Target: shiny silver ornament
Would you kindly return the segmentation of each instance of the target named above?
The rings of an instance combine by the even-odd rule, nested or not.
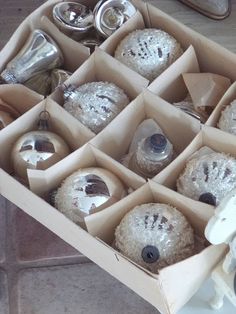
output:
[[[172,145],[163,134],[156,133],[140,141],[136,150],[133,154],[130,160],[129,164],[129,168],[138,174],[146,178],[152,178],[157,174],[172,161],[174,153]]]
[[[27,133],[22,135],[15,143],[12,149],[11,154],[11,158],[14,171],[16,175],[26,180],[27,182],[27,169],[38,169],[42,170],[46,169],[59,161],[65,157],[70,153],[70,149],[63,139],[55,133],[48,131],[48,113],[44,111],[40,114],[39,126],[39,130],[31,131]]]
[[[218,127],[222,130],[229,133],[236,135],[236,99],[222,111],[218,124]]]
[[[163,72],[175,61],[183,54],[183,50],[179,44],[174,37],[162,30],[150,28],[150,29],[137,30],[132,32],[123,39],[119,44],[115,51],[115,58],[146,78],[151,81],[157,77]]]
[[[95,27],[100,34],[105,38],[109,37],[111,35],[130,18],[135,14],[137,10],[131,2],[127,0],[100,0],[96,5],[93,12],[94,14],[94,23]]]
[[[78,39],[82,37],[87,33],[93,29],[93,22],[94,20],[93,13],[88,7],[77,2],[63,2],[56,4],[53,8],[53,18],[56,24],[63,33],[70,35]]]
[[[54,193],[53,199],[54,201],[54,206],[74,222],[78,224],[83,223],[85,217],[106,208],[106,207],[110,206],[125,196],[126,192],[123,184],[116,176],[106,169],[95,167],[81,169],[75,172],[64,180],[61,185]]]
[[[1,74],[1,79],[6,83],[10,84],[23,83],[35,75],[43,71],[52,69],[59,66],[63,64],[63,57],[61,52],[59,48],[53,39],[48,35],[44,32],[40,30],[34,30],[23,47],[19,52],[15,58],[10,61],[7,65],[5,70]]]
[[[201,201],[210,205],[217,206],[226,194],[236,187],[236,159],[223,153],[219,153],[212,151],[203,154],[203,147],[199,152],[188,161],[184,170],[177,180],[177,191],[182,194],[192,199]]]
[[[64,83],[72,74],[71,72],[61,69],[53,69],[51,72],[51,88],[50,92],[52,93],[55,89]]]
[[[158,273],[161,268],[171,265],[189,257],[195,253],[195,245],[193,229],[181,212],[169,205],[157,203],[150,203],[146,204],[138,205],[125,215],[115,232],[115,245],[118,250],[133,261],[154,273]]]
[[[68,87],[64,90],[64,98],[65,102],[63,106],[68,112],[91,130],[97,134],[109,124],[124,108],[129,102],[129,99],[122,89],[121,89],[112,83],[104,82],[92,82],[84,84],[77,88],[72,86]]]

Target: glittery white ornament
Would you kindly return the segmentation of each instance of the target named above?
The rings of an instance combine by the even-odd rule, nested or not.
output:
[[[120,224],[116,229],[115,234],[115,246],[120,252],[138,264],[155,273],[162,268],[180,261],[194,254],[194,233],[192,228],[184,216],[175,208],[167,204],[153,203],[148,203],[137,206],[127,214],[125,215]]]
[[[137,30],[132,32],[123,39],[120,43],[116,49],[115,54],[115,58],[143,76],[151,81],[157,77],[164,71],[177,59],[182,55],[183,51],[179,43],[170,35],[164,31],[159,29],[150,28],[150,29]]]
[[[185,168],[183,172],[180,176],[177,181],[177,191],[182,194],[192,199],[201,201],[212,205],[216,207],[226,194],[236,187],[236,160],[232,157],[223,153],[218,153],[213,151],[213,152],[199,156],[194,157],[188,161]]]
[[[122,89],[112,83],[99,81],[101,82],[93,82],[87,83],[79,87],[74,89],[68,88],[64,91],[64,97],[65,99],[64,108],[77,119],[95,133],[97,134],[111,122],[124,108],[129,102],[129,99]]]
[[[86,169],[81,169],[75,172],[64,180],[61,185],[53,194],[53,205],[75,223],[82,223],[85,217],[91,214],[99,211],[113,204],[126,195],[126,191],[121,181],[112,173],[106,169],[98,168],[84,168]]]
[[[236,98],[233,102],[222,111],[221,116],[218,123],[218,127],[222,130],[229,133],[236,135]]]

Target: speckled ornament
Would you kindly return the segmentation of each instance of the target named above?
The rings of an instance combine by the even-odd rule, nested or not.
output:
[[[180,261],[194,254],[194,233],[192,228],[180,211],[170,205],[157,203],[150,203],[137,206],[125,215],[115,232],[115,247],[123,254],[141,266],[155,273],[162,268]]]
[[[226,194],[236,187],[236,160],[232,157],[223,153],[218,153],[213,151],[202,155],[194,157],[188,161],[185,168],[183,172],[180,176],[177,181],[177,191],[182,194],[192,199],[201,201],[212,205],[217,206]]]
[[[182,55],[183,51],[179,43],[170,35],[164,31],[159,29],[150,28],[150,29],[137,30],[132,32],[123,39],[118,46],[115,51],[115,58],[146,78],[151,81],[157,77],[164,71],[178,58]]]
[[[57,209],[74,222],[78,224],[83,223],[85,217],[91,214],[99,211],[113,204],[125,196],[126,192],[125,188],[121,181],[112,173],[106,169],[95,167],[81,169],[75,172],[64,180],[61,185],[53,194],[53,204]]]
[[[64,108],[72,115],[96,134],[100,132],[104,128],[118,115],[129,102],[129,99],[122,89],[118,87],[113,83],[98,81],[100,82],[92,82],[84,84],[77,88],[73,88],[69,87],[64,92],[64,100],[65,98]]]
[[[236,135],[236,99],[222,111],[221,116],[218,123],[218,127],[222,130],[229,133]]]

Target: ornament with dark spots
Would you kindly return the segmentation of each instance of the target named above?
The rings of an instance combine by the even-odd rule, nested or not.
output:
[[[158,54],[159,58],[162,58],[163,54],[162,50],[160,50],[162,49],[158,47]]]
[[[155,226],[159,216],[158,214],[154,215],[153,216],[153,220],[152,224],[151,229],[154,229]]]

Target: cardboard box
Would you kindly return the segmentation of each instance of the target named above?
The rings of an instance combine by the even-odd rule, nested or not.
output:
[[[114,230],[126,211],[130,210],[134,205],[149,201],[161,201],[176,205],[187,216],[194,226],[195,230],[202,234],[206,223],[213,212],[213,207],[189,199],[173,191],[177,176],[182,170],[188,156],[205,144],[216,150],[228,152],[236,156],[235,137],[210,127],[206,127],[194,138],[200,127],[192,118],[172,107],[164,100],[154,95],[149,91],[143,91],[149,82],[111,57],[116,45],[130,30],[147,27],[158,27],[168,32],[179,40],[186,51],[166,72],[158,78],[163,97],[170,101],[168,88],[172,86],[183,69],[190,72],[190,70],[216,73],[229,77],[233,82],[236,78],[236,56],[222,47],[212,42],[150,5],[138,0],[133,1],[141,11],[142,17],[138,14],[125,24],[90,57],[88,49],[61,33],[52,22],[50,13],[53,5],[60,1],[50,0],[30,15],[18,28],[0,54],[1,70],[18,52],[28,37],[31,30],[40,27],[51,35],[61,48],[65,57],[65,69],[75,72],[67,82],[81,84],[95,79],[110,80],[125,90],[132,101],[120,115],[96,137],[72,117],[68,115],[60,105],[62,100],[57,90],[47,101],[54,119],[56,130],[67,139],[75,151],[57,164],[44,171],[29,171],[31,191],[10,176],[11,166],[8,159],[11,146],[17,137],[21,134],[35,127],[35,119],[45,105],[45,101],[40,103],[21,117],[0,133],[0,142],[7,148],[0,154],[0,193],[75,248],[156,307],[163,314],[173,314],[187,302],[223,255],[226,246],[210,246],[200,253],[172,266],[165,268],[155,275],[140,267],[110,247]],[[124,182],[135,191],[120,201],[98,214],[94,214],[86,220],[87,227],[91,234],[72,222],[41,198],[76,169],[94,165],[104,167],[115,173]],[[151,181],[146,184],[144,179],[128,170],[115,160],[126,151],[135,128],[146,116],[154,118],[177,145],[180,154],[173,162]],[[173,88],[177,92],[181,82]],[[89,141],[93,144],[79,147]],[[181,93],[177,93],[177,97],[182,96],[182,88]],[[95,1],[89,1],[93,6]],[[81,137],[77,137],[78,131]]]

